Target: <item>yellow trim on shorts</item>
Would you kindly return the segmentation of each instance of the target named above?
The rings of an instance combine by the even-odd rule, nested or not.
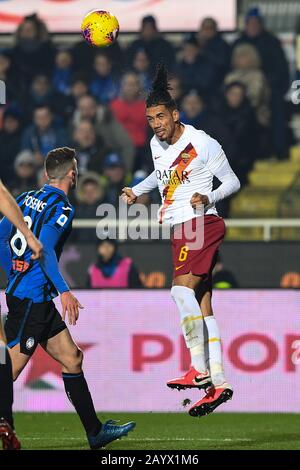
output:
[[[214,338],[209,339],[208,342],[217,342],[222,340],[219,338],[214,337]]]

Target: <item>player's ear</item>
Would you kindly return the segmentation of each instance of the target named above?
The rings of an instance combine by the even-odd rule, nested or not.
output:
[[[68,171],[67,176],[73,178],[75,173],[75,172],[74,168],[72,168]]]
[[[173,110],[172,114],[174,122],[178,122],[179,120],[179,112],[176,108],[175,110]]]

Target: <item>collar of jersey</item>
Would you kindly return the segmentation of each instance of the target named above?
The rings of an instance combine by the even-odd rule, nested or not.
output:
[[[51,192],[49,191],[57,193],[61,195],[66,199],[67,199],[67,197],[64,191],[60,189],[50,185],[46,184],[45,184],[43,188],[46,191]]]

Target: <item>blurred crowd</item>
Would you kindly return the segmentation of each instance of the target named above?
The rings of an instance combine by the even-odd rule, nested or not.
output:
[[[15,32],[15,45],[10,49],[0,50],[0,79],[5,81],[7,88],[7,102],[1,119],[0,142],[1,177],[15,195],[44,183],[43,162],[48,151],[55,147],[68,145],[76,149],[80,174],[80,179],[75,201],[78,217],[94,217],[100,201],[116,204],[122,187],[137,183],[152,171],[152,160],[149,150],[150,131],[147,124],[144,101],[158,62],[164,61],[169,69],[173,96],[177,101],[183,122],[204,130],[221,143],[234,170],[244,185],[255,160],[272,156],[286,158],[290,143],[284,98],[289,86],[288,64],[279,40],[265,28],[263,19],[258,8],[253,8],[246,14],[244,30],[231,45],[223,39],[213,18],[205,18],[196,33],[188,34],[178,49],[159,32],[155,18],[151,16],[144,17],[138,37],[124,49],[118,42],[106,49],[91,48],[83,39],[71,48],[55,47],[44,23],[35,15],[26,17]],[[146,198],[144,203],[149,203],[152,198]]]

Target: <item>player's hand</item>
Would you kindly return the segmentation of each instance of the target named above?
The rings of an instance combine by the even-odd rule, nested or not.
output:
[[[207,196],[206,195],[202,195],[198,193],[194,193],[190,201],[190,203],[193,209],[198,209],[201,204],[205,206],[209,204],[209,200]]]
[[[132,189],[128,187],[124,187],[122,190],[122,194],[121,196],[123,201],[129,205],[131,205],[135,203],[137,199],[137,196],[133,193]]]
[[[33,253],[31,257],[32,260],[35,260],[41,258],[43,253],[43,246],[40,241],[36,238],[32,232],[29,232],[29,233],[26,238],[27,243],[29,247],[32,251]]]
[[[67,292],[62,293],[60,297],[61,298],[62,312],[62,318],[65,322],[66,313],[68,316],[70,326],[71,325],[76,325],[76,323],[79,317],[79,309],[83,309],[84,307],[82,306],[78,300],[70,291],[65,291]]]

